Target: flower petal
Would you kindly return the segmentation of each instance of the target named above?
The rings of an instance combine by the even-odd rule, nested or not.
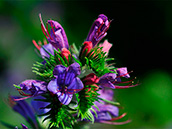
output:
[[[31,102],[31,104],[33,108],[37,115],[40,115],[45,113],[49,111],[50,109],[45,108],[47,109],[42,109],[42,108],[47,106],[48,105],[50,104],[47,102],[34,100],[36,99],[40,99],[44,100],[45,98],[41,96],[37,96],[33,98]]]
[[[99,112],[98,111],[97,116],[95,119],[96,121],[105,120],[111,120],[112,117],[111,116],[108,112]]]
[[[117,70],[118,76],[121,76],[126,78],[130,78],[130,75],[129,75],[126,67],[121,67],[123,68],[118,68]]]
[[[24,91],[24,92],[29,94],[29,96],[36,96],[46,92],[48,90],[46,89],[47,83],[46,82],[37,80],[26,80],[21,83],[20,84],[21,90]]]
[[[47,87],[48,90],[54,94],[56,94],[57,93],[59,89],[59,85],[57,83],[57,79],[52,79],[49,83]]]
[[[109,89],[104,90],[106,89],[101,89],[103,90],[98,90],[100,91],[96,92],[100,94],[99,97],[107,100],[112,101],[114,93],[113,94],[113,90]]]
[[[61,50],[63,48],[67,48],[68,50],[69,46],[66,34],[62,26],[57,22],[52,20],[48,20],[49,25],[52,27],[51,32],[51,36],[53,39],[54,40],[48,39],[53,46],[57,49],[59,48]]]
[[[78,75],[80,75],[80,65],[78,63],[75,63],[71,64],[68,68],[68,70],[66,74],[65,81],[65,85],[67,86],[71,85],[69,84],[72,83],[73,79]]]
[[[102,44],[99,45],[99,47],[103,47],[102,50],[103,51],[107,53],[104,55],[108,55],[109,51],[112,46],[112,44],[107,41],[109,40],[105,40]]]
[[[62,104],[67,105],[71,102],[73,95],[74,94],[69,94],[58,92],[57,95],[59,100]]]
[[[81,80],[77,77],[75,78],[74,79],[70,85],[68,86],[67,90],[68,94],[73,94],[78,92],[84,88],[84,86]]]
[[[16,101],[16,102],[12,99],[18,99],[21,97],[15,96],[10,96],[9,99],[10,106],[12,107],[14,111],[19,113],[20,114],[30,123],[34,123],[35,126],[37,126],[37,123],[36,118],[32,109],[28,103],[24,100]]]
[[[57,79],[57,83],[60,85],[63,85],[65,80],[65,76],[67,68],[65,66],[61,65],[57,65],[54,69],[53,74]]]
[[[49,58],[50,57],[49,52],[51,54],[54,55],[54,50],[55,48],[50,43],[49,44],[45,45],[42,46],[40,49],[40,53],[43,59],[44,57],[48,57]],[[43,49],[43,48],[45,48]],[[44,50],[44,49],[46,49]],[[45,51],[46,50],[46,51]]]
[[[112,89],[116,88],[115,87],[113,83],[111,82],[115,81],[116,75],[115,73],[106,73],[106,74],[101,77],[100,76],[99,84],[104,87],[114,88]]]
[[[91,28],[87,37],[86,41],[91,41],[93,43],[93,47],[97,45],[101,39],[107,35],[106,31],[107,31],[110,25],[108,20],[107,16],[103,15],[105,14],[100,14],[96,20],[94,22]]]

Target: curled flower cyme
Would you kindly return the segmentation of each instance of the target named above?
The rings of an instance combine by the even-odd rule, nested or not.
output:
[[[73,94],[78,92],[83,89],[83,84],[81,80],[77,77],[80,73],[80,65],[77,63],[73,63],[68,67],[66,68],[65,66],[61,65],[57,65],[54,69],[53,73],[55,77],[55,79],[53,79],[49,82],[48,87],[47,87],[50,92],[57,95],[60,102],[65,105],[68,105],[72,99]]]

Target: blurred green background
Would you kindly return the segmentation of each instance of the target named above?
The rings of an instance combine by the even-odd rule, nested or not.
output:
[[[64,28],[70,44],[75,43],[80,46],[86,38],[89,30],[93,22],[99,14],[103,13],[113,20],[107,36],[104,38],[114,45],[112,46],[110,53],[110,57],[115,57],[116,67],[122,67],[127,66],[129,71],[133,70],[132,77],[136,76],[141,85],[135,88],[115,90],[115,99],[120,102],[123,108],[120,109],[120,113],[127,112],[128,114],[123,120],[131,119],[133,121],[129,124],[116,126],[112,125],[97,124],[89,125],[93,128],[97,128],[101,129],[106,128],[114,128],[118,129],[123,128],[136,128],[140,129],[159,128],[172,128],[172,63],[171,59],[172,53],[171,47],[172,39],[172,1],[158,1],[154,0],[146,1],[111,1],[107,0],[103,1],[43,1],[39,0],[23,1],[1,1],[0,2],[0,120],[14,125],[27,124],[21,116],[11,110],[7,103],[7,99],[8,95],[16,95],[19,93],[13,88],[13,84],[17,84],[26,79],[36,78],[31,69],[33,62],[40,60],[34,50],[35,48],[32,43],[32,39],[38,40],[42,40],[45,38],[41,30],[38,14],[41,13],[45,23],[49,19],[57,20]],[[0,124],[0,129],[4,129],[6,128]]]

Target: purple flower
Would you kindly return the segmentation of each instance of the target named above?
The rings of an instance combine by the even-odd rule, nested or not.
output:
[[[74,63],[67,67],[66,67],[62,65],[58,65],[55,67],[53,72],[55,79],[53,79],[49,82],[48,87],[47,87],[50,92],[57,95],[60,102],[65,105],[68,105],[72,99],[74,93],[76,93],[83,89],[83,86],[84,88],[82,81],[76,76],[80,75],[80,65],[78,63]]]
[[[130,76],[128,72],[126,67],[120,67],[122,68],[117,68],[117,70],[118,76],[128,78],[130,78]]]
[[[45,98],[41,96],[37,96],[33,98],[31,102],[31,104],[33,108],[37,115],[40,115],[48,112],[50,109],[44,108],[45,107],[49,105],[50,103],[42,101],[38,101],[34,99],[40,99],[44,100]]]
[[[16,102],[16,101],[13,100],[16,99],[20,99],[20,97],[14,96],[10,96],[9,99],[9,103],[12,108],[15,112],[17,112],[22,115],[33,128],[37,128],[38,126],[38,125],[35,114],[34,114],[33,110],[30,106],[26,101],[22,100]]]
[[[98,117],[96,118],[95,116],[95,120],[98,122],[100,122],[102,120],[110,120],[113,118],[110,116],[117,117],[119,115],[119,111],[118,107],[108,104],[107,105],[104,101],[100,100],[99,101],[101,102],[95,101],[94,103],[99,109],[100,111],[97,110],[97,108],[93,107],[96,112]],[[103,99],[109,100],[112,101],[113,97],[113,91],[109,89],[108,90],[102,89],[104,90],[100,90],[97,92],[101,95],[99,97]]]
[[[59,47],[60,51],[62,48],[66,48],[68,49],[69,47],[67,37],[65,32],[62,26],[57,22],[52,20],[48,20],[48,23],[51,27],[50,34],[48,31],[48,27],[47,25],[45,29],[45,27],[42,20],[41,15],[40,13],[39,15],[41,23],[41,26],[42,30],[48,41],[48,42],[52,44],[55,49],[56,47],[57,51]]]
[[[105,14],[100,14],[96,20],[94,22],[91,28],[87,37],[86,41],[91,41],[93,43],[93,47],[97,45],[101,39],[107,35],[107,32],[106,32],[108,29],[110,25],[110,21],[109,23],[107,16],[103,15]]]
[[[20,89],[18,89],[20,94],[24,96],[29,96],[29,97],[41,95],[41,94],[46,93],[47,89],[46,90],[47,83],[43,82],[45,81],[31,80],[28,80],[24,81],[19,85]]]
[[[54,56],[54,50],[55,48],[50,43],[42,46],[42,47],[40,48],[40,53],[43,59],[45,57],[49,58],[51,56],[48,53],[52,54]],[[46,49],[44,50],[44,49]],[[45,51],[46,50],[46,51]]]
[[[136,86],[138,86],[138,84],[132,85],[131,85],[134,79],[132,79],[128,81],[122,82],[120,78],[121,77],[129,78],[130,76],[128,71],[127,73],[127,68],[125,67],[121,68],[118,68],[117,70],[117,74],[113,73],[106,73],[105,75],[101,76],[98,83],[100,84],[100,87],[106,87],[116,89],[121,89],[128,88]],[[131,83],[129,84],[124,86],[120,86],[116,85],[118,84],[122,83],[120,84],[124,83],[122,84],[127,83]]]
[[[96,111],[97,115],[97,118],[95,115],[95,121],[97,122],[109,124],[120,125],[125,124],[131,122],[131,120],[129,120],[122,122],[113,122],[113,121],[123,118],[126,114],[127,113],[123,113],[123,114],[119,116],[119,110],[117,106],[115,106],[108,104],[101,100],[98,100],[101,102],[95,101],[94,104],[99,108],[99,112],[93,105],[93,109]],[[106,100],[111,101],[113,100],[113,94],[114,94],[112,90],[108,89],[109,90],[102,89],[104,90],[100,90],[97,92],[101,95],[99,97]]]
[[[100,76],[99,83],[101,87],[106,87],[113,88],[114,90],[115,87],[113,83],[115,80],[117,76],[115,73],[106,73],[106,74],[101,77]]]

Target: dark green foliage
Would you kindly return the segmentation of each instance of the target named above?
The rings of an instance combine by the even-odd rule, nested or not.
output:
[[[56,51],[55,49],[54,52],[54,56],[47,52],[50,56],[49,58],[45,57],[45,63],[36,62],[35,65],[34,63],[32,68],[34,73],[35,72],[38,76],[39,75],[40,78],[38,79],[48,82],[53,78],[53,71],[55,66],[61,64],[67,67],[72,63],[71,55],[68,56],[68,60],[67,61],[66,57],[62,57],[61,54],[60,50]]]
[[[115,59],[111,58],[107,59],[106,52],[102,51],[102,47],[95,47],[86,55],[87,50],[82,54],[84,55],[80,55],[80,59],[82,63],[82,65],[86,65],[85,64],[89,66],[96,74],[99,78],[100,77],[106,73],[115,72],[117,71],[115,70],[116,68],[107,64],[107,61],[111,61]]]
[[[49,126],[48,128],[52,129],[56,128],[60,129],[73,128],[73,126],[76,121],[76,120],[69,111],[70,111],[70,107],[69,109],[68,105],[62,105],[58,99],[59,98],[55,95],[48,94],[43,96],[47,99],[39,100],[37,101],[40,101],[49,102],[50,104],[44,108],[49,109],[51,110],[46,113],[41,115],[42,116],[46,116],[44,120],[43,121],[43,122],[47,120],[48,118],[50,121]]]
[[[92,113],[91,114],[90,110],[93,110],[93,112],[95,111],[91,108],[94,104],[94,102],[98,100],[97,96],[100,94],[97,93],[97,89],[96,89],[97,87],[93,85],[88,85],[84,86],[84,89],[77,94],[76,95],[78,102],[78,107],[79,113],[78,111],[78,116],[81,116],[81,119],[86,119],[91,121],[94,122],[94,117]]]

